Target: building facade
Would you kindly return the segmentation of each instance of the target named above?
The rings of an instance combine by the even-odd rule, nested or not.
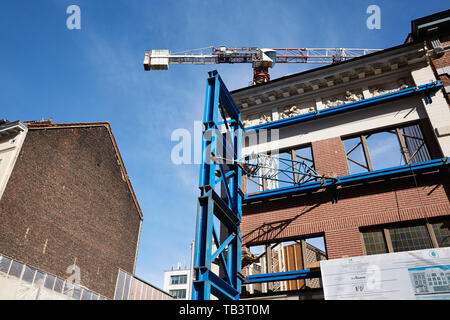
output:
[[[179,268],[175,270],[170,270],[164,271],[164,285],[163,289],[176,299],[189,300],[191,299],[191,289],[192,285],[191,276],[191,269],[183,269]]]
[[[231,93],[241,113],[244,125],[248,132],[243,144],[243,155],[268,154],[274,159],[273,173],[289,160],[293,184],[262,178],[256,181],[244,179],[244,191],[247,195],[243,205],[243,215],[241,227],[243,245],[248,248],[284,241],[302,240],[314,237],[324,237],[327,259],[450,246],[450,184],[449,163],[450,149],[449,70],[450,66],[449,11],[412,21],[412,33],[404,44],[365,56],[273,80],[265,84],[236,90]],[[303,162],[322,176],[306,182],[293,160]]]
[[[65,280],[76,270],[80,285],[109,299],[113,299],[120,269],[130,274],[134,274],[142,219],[142,213],[128,177],[109,123],[81,123],[55,124],[50,121],[24,122],[9,122],[3,121],[0,126],[0,253],[4,256]]]

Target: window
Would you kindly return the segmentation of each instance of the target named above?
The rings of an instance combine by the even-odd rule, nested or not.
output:
[[[79,300],[81,297],[81,293],[82,289],[79,287],[75,285],[73,290],[73,294],[72,298],[77,299],[75,300]]]
[[[431,248],[433,247],[429,233],[428,233],[426,225],[417,225],[415,226],[408,226],[397,228],[393,228],[389,230],[390,235],[394,252],[417,250]]]
[[[44,283],[44,279],[46,275],[44,272],[38,270],[34,279],[34,284],[37,285],[42,285]],[[50,277],[50,275],[47,276]]]
[[[24,265],[16,261],[13,261],[9,272],[9,275],[16,276],[14,277],[20,278],[22,273],[22,268],[23,270]]]
[[[413,125],[392,128],[387,130],[363,134],[357,137],[352,137],[344,140],[347,158],[350,174],[353,174],[382,169],[401,165],[421,162],[426,161],[431,159],[427,146],[419,125],[415,124]]]
[[[304,172],[314,173],[314,165],[311,146],[309,145],[280,151],[279,154],[270,155],[261,154],[248,156],[247,161],[249,165],[247,170],[252,173],[251,177],[247,177],[247,186],[243,186],[247,194],[268,190],[292,186],[310,181],[315,180],[314,176],[303,174]]]
[[[171,295],[176,299],[185,299],[186,297],[186,289],[180,289],[176,290],[170,290],[169,293]]]
[[[0,271],[5,273],[9,273],[8,272],[11,262],[11,260],[5,257],[0,256]]]
[[[421,220],[413,222],[397,224],[380,228],[370,228],[362,231],[364,244],[367,255],[416,250],[438,247],[446,247],[450,246],[449,237],[450,232],[449,230],[450,220],[447,216],[442,218],[436,218],[427,220]]]
[[[26,265],[14,260],[12,260],[0,255],[0,271],[5,273],[9,276],[13,276],[19,278],[21,281],[31,283],[38,287],[47,288],[44,290],[52,290],[61,293],[61,292],[75,299],[80,299],[83,289],[68,282],[30,266]]]
[[[171,276],[171,283],[172,285],[185,284],[187,283],[187,275],[173,275],[175,276]]]
[[[28,266],[25,266],[25,269],[22,278],[24,281],[32,283],[36,272],[36,269],[33,268]]]
[[[74,290],[74,286],[73,283],[66,281],[64,287],[63,294],[68,295],[70,298],[72,295]]]
[[[435,233],[437,242],[440,248],[441,247],[446,247],[450,246],[450,221],[445,221],[447,222],[440,222],[434,223],[432,224],[434,233]]]
[[[381,230],[373,230],[375,231],[364,232],[363,235],[364,242],[366,249],[366,253],[367,255],[378,254],[386,253],[387,249],[386,242],[384,238],[383,231]]]
[[[91,300],[92,292],[89,292],[91,291],[85,289],[84,291],[83,289],[83,292],[81,300]]]
[[[319,261],[327,259],[324,236],[318,234],[313,237],[307,238],[289,239],[258,245],[250,246],[243,253],[242,269],[249,275],[284,272],[288,272],[307,269],[311,267],[310,264],[315,264]],[[311,279],[285,280],[277,280],[264,283],[245,284],[244,287],[246,291],[242,296],[249,297],[257,293],[261,293],[295,291],[308,289],[317,289],[321,287],[321,280],[316,277]]]
[[[64,281],[62,279],[58,278],[56,278],[56,281],[54,287],[54,291],[61,293],[63,288]]]
[[[55,277],[51,275],[47,275],[46,280],[45,278],[44,286],[47,288],[52,290],[55,282]],[[58,291],[56,287],[55,290],[55,291],[60,292],[61,290],[60,288]]]

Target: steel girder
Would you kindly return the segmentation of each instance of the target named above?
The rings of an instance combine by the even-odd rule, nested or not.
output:
[[[427,103],[431,102],[430,92],[435,91],[443,87],[442,82],[439,80],[415,87],[408,88],[370,98],[364,99],[354,102],[344,104],[337,106],[311,112],[296,116],[270,122],[245,128],[245,131],[268,129],[274,129],[312,120],[360,109],[396,100],[402,98],[420,94],[424,95]]]
[[[240,227],[243,195],[241,188],[242,169],[237,163],[241,156],[242,128],[240,113],[217,71],[211,71],[207,82],[202,149],[202,159],[199,186],[202,195],[198,198],[198,204],[194,258],[194,276],[192,294],[192,300],[209,300],[212,294],[220,299],[238,300],[241,289],[241,238]],[[232,153],[232,163],[227,163],[221,160],[221,155],[226,150]],[[213,261],[218,258],[221,269],[220,277],[212,271]],[[215,217],[220,223],[220,235],[214,224]],[[224,194],[220,195],[215,192],[219,186]],[[227,128],[225,136],[221,129],[222,125]],[[222,241],[218,237],[226,235]],[[219,122],[219,116],[223,121]]]

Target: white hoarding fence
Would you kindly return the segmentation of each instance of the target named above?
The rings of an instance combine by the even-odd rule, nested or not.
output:
[[[325,260],[320,263],[325,299],[336,300],[344,299],[349,300],[359,299],[366,300],[396,299],[401,300],[423,300],[450,299],[450,247],[421,250],[365,256],[341,259]]]

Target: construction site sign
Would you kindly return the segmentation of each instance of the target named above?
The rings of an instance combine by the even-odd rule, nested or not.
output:
[[[450,299],[450,247],[410,251],[328,260],[320,261],[325,300],[333,300],[423,300]]]

